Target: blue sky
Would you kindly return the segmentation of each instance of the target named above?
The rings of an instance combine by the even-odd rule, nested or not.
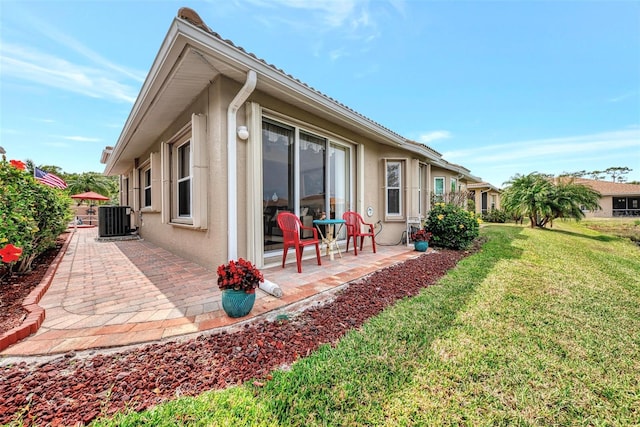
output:
[[[640,180],[640,2],[634,1],[476,1],[340,0],[333,1],[271,0],[152,1],[24,1],[0,0],[0,142],[10,159],[31,159],[37,164],[58,165],[65,172],[104,171],[99,161],[103,146],[114,145],[174,16],[182,5],[195,9],[212,30],[311,86],[399,134],[431,146],[450,161],[468,167],[473,174],[498,186],[517,173],[598,170],[613,166],[631,167],[628,180]]]

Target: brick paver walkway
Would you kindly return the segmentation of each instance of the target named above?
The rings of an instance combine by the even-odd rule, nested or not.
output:
[[[284,295],[279,299],[258,289],[254,307],[249,315],[240,319],[229,318],[221,308],[221,293],[217,286],[217,276],[214,268],[208,269],[183,259],[146,241],[136,240],[105,242],[96,240],[97,228],[82,228],[75,231],[48,290],[39,302],[46,314],[44,322],[37,332],[0,352],[1,356],[27,356],[53,354],[92,349],[116,347],[160,340],[213,330],[283,311],[291,311],[330,290],[392,264],[417,256],[416,252],[405,246],[379,246],[377,255],[368,246],[355,257],[352,252],[331,260],[323,256],[323,266],[317,266],[315,258],[303,261],[303,274],[297,274],[294,256],[287,263],[285,270],[278,266],[263,269],[265,278],[279,285]]]

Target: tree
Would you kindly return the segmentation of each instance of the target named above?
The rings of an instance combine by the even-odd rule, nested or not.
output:
[[[625,182],[627,177],[623,176],[632,171],[632,169],[625,167],[610,167],[601,172],[610,176],[613,182]]]
[[[548,223],[552,224],[553,220],[557,218],[571,218],[579,220],[585,217],[583,210],[595,210],[600,208],[599,201],[601,194],[595,190],[585,185],[575,183],[573,179],[564,179],[560,178],[552,188],[545,209],[545,214],[538,225],[543,227]]]
[[[86,172],[79,174],[71,174],[67,176],[67,182],[69,193],[71,195],[89,191],[93,191],[111,198],[118,193],[118,185],[116,177],[108,177],[96,172]]]
[[[545,175],[535,172],[525,175],[517,174],[509,180],[504,183],[507,187],[503,191],[501,198],[501,203],[503,208],[514,217],[520,217],[524,216],[529,217],[532,229],[538,224],[538,218],[542,214],[544,205],[551,190],[552,185]]]
[[[600,193],[585,185],[575,183],[573,178],[551,178],[547,175],[534,172],[527,175],[517,175],[505,183],[507,185],[502,194],[502,206],[506,211],[514,216],[527,216],[530,220],[531,227],[544,227],[557,218],[572,218],[580,221],[584,216],[583,209],[593,210],[599,208]]]
[[[564,172],[559,176],[565,176],[582,177],[587,176],[595,180],[602,180],[607,176],[611,177],[613,182],[625,182],[627,177],[623,176],[634,170],[627,167],[610,167],[604,170],[585,171],[585,170],[574,172]]]

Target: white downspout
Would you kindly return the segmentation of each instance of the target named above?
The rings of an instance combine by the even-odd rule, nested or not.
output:
[[[240,107],[254,90],[257,82],[257,73],[253,70],[249,70],[244,85],[237,94],[228,107],[227,116],[227,148],[228,162],[227,166],[228,174],[228,215],[227,219],[228,225],[227,241],[228,247],[228,260],[237,259],[237,201],[237,153],[236,118],[237,112]]]

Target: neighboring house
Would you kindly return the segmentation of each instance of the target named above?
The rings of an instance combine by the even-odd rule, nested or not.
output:
[[[596,211],[584,211],[587,218],[599,217],[612,218],[610,217],[640,216],[640,185],[623,183],[618,183],[607,181],[578,178],[575,183],[586,185],[599,192],[602,196],[599,202],[601,209]]]
[[[120,204],[133,208],[132,224],[143,238],[204,266],[213,267],[239,257],[251,260],[260,267],[281,262],[282,236],[275,219],[280,211],[293,211],[308,225],[324,214],[339,219],[346,210],[359,211],[367,222],[378,223],[376,241],[393,245],[402,239],[409,218],[425,216],[430,207],[430,193],[465,191],[469,182],[480,182],[467,169],[444,160],[441,155],[427,146],[410,141],[314,89],[212,32],[191,9],[182,8],[172,23],[115,146],[106,147],[102,155],[106,175],[120,175]]]
[[[480,215],[489,212],[494,209],[498,210],[501,208],[500,201],[500,197],[501,193],[499,189],[487,182],[482,182],[478,183],[472,183],[468,185],[468,190],[475,203],[475,212]]]

